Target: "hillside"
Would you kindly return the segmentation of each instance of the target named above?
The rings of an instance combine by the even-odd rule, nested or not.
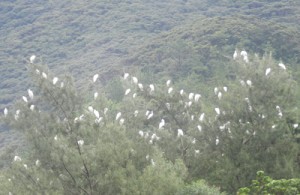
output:
[[[153,53],[152,46],[153,42],[162,40],[166,32],[170,43],[182,38],[183,32],[187,33],[183,38],[193,42],[192,33],[200,33],[193,44],[204,42],[207,47],[218,45],[218,49],[222,49],[219,45],[228,43],[228,41],[217,42],[235,31],[225,31],[238,20],[236,24],[243,24],[238,32],[244,31],[248,32],[245,36],[252,35],[258,39],[262,39],[262,45],[274,38],[278,40],[296,36],[295,30],[299,28],[299,1],[235,1],[221,0],[212,2],[207,0],[197,1],[146,1],[142,0],[136,1],[101,1],[97,2],[67,1],[30,1],[13,0],[1,2],[0,14],[2,19],[0,29],[0,42],[2,50],[0,57],[1,74],[0,79],[0,108],[2,109],[24,91],[29,85],[25,66],[28,61],[28,57],[33,54],[37,55],[40,62],[48,65],[55,74],[72,74],[80,87],[84,81],[80,78],[91,76],[95,72],[100,72],[102,75],[101,79],[103,83],[125,69],[121,67],[139,63],[134,61],[124,62],[133,56],[139,57],[139,51],[146,49]],[[272,24],[268,32],[270,36],[264,42],[263,31],[255,32],[263,26],[269,27],[269,21],[281,27],[281,31],[277,31],[278,39],[271,34]],[[254,29],[244,29],[247,25],[238,19],[244,15],[248,17]],[[259,46],[255,47],[249,42],[241,45],[256,52],[262,50]],[[231,51],[241,38],[231,41],[226,52]],[[233,20],[224,25],[218,17],[225,17]],[[213,36],[214,41],[205,42],[207,35]],[[147,61],[148,54],[144,52],[143,58]],[[297,41],[299,37],[295,37],[291,44]],[[282,57],[283,52],[278,52],[278,57]],[[251,21],[254,16],[255,24]],[[164,41],[157,44],[164,45]],[[285,35],[280,35],[283,30]],[[213,23],[220,21],[218,25]],[[285,27],[292,30],[284,30]],[[205,33],[200,29],[206,29]],[[206,59],[209,56],[201,56]]]

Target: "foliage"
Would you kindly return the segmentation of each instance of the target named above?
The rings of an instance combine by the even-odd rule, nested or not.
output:
[[[251,195],[249,194],[257,195],[255,194],[264,195],[270,194],[283,195],[295,195],[300,193],[300,179],[294,178],[296,179],[286,179],[274,180],[270,177],[265,175],[263,171],[258,171],[256,176],[256,180],[253,180],[251,186],[242,188],[239,189],[238,194],[241,195]]]
[[[225,195],[225,193],[221,193],[218,188],[209,186],[204,180],[199,180],[185,186],[183,189],[176,193],[178,194],[175,195]]]

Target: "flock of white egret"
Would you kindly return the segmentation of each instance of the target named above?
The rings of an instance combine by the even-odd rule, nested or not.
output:
[[[123,80],[126,81],[132,85],[132,87],[125,90],[124,97],[129,98],[129,94],[132,94],[133,99],[137,97],[140,92],[145,92],[153,97],[155,90],[154,84],[145,85],[139,82],[138,78],[127,73],[123,73]],[[198,104],[202,96],[200,93],[189,92],[187,95],[183,89],[176,92],[171,80],[167,80],[166,83],[167,90],[165,95],[171,96],[177,93],[182,97],[179,103],[183,103],[186,110],[194,104]],[[85,114],[89,113],[95,117],[95,124],[101,125],[100,124],[108,111],[108,108],[104,108],[101,112],[89,105],[87,108],[88,112],[79,116],[74,119],[74,124],[84,120]],[[142,138],[150,138],[149,142],[150,144],[161,139],[154,131],[150,137],[150,132],[139,130],[138,133]],[[22,96],[23,101],[30,106],[30,110],[35,111],[35,106],[31,102],[34,98],[34,94],[32,90],[28,89],[28,96]],[[233,55],[234,60],[241,58],[245,63],[249,63],[248,53],[243,49],[240,53],[236,49]],[[213,91],[217,99],[221,101],[223,94],[228,92],[228,88],[227,85],[222,87],[215,87]],[[126,121],[125,117],[122,117],[122,112],[120,111],[115,115],[114,120],[120,125],[126,125]],[[202,124],[205,120],[206,113],[201,112],[198,119],[199,123],[195,127],[200,133],[202,130]],[[164,130],[167,124],[164,117],[159,120],[157,126],[157,130]],[[149,120],[153,118],[155,113],[153,109],[147,109],[145,115],[145,119]],[[252,81],[248,79],[245,81],[240,79],[240,84],[243,86],[253,87]],[[42,79],[48,80],[48,75],[37,68],[35,71],[37,75],[41,75]],[[218,127],[222,131],[227,128],[230,133],[230,122],[228,121]],[[219,107],[214,107],[215,119],[219,116],[226,113],[221,111]],[[185,136],[185,130],[181,128],[177,128],[177,137],[179,138]],[[276,109],[280,118],[284,115],[279,105],[277,105]],[[252,111],[252,107],[249,98],[246,97],[245,100],[250,111]],[[92,78],[93,83],[96,83],[99,77],[99,74],[94,74]],[[286,70],[286,67],[281,61],[278,65],[281,70]],[[215,141],[215,145],[219,145],[220,141],[220,137],[216,134]],[[59,80],[58,76],[52,79],[52,84],[56,85]],[[265,71],[265,76],[269,76],[271,73],[271,68],[267,68]],[[84,140],[80,138],[77,142],[81,148],[84,144]],[[3,113],[5,118],[9,113],[8,108],[4,108]],[[36,56],[32,55],[29,60],[31,64],[36,60]],[[16,110],[15,116],[15,120],[19,119],[20,110]],[[140,114],[140,110],[134,110],[133,116],[136,117]],[[20,156],[15,156],[13,161],[21,161]],[[170,109],[172,105],[168,102],[165,103],[167,109]],[[98,92],[94,92],[94,101],[99,96]],[[195,116],[191,114],[190,118],[193,122]],[[54,140],[58,141],[58,136],[55,134]],[[64,87],[64,83],[61,81],[60,88]],[[298,127],[298,124],[293,124],[294,129]],[[192,138],[192,143],[195,143],[195,138]],[[195,153],[198,154],[199,150],[195,149]],[[266,116],[261,115],[261,119]]]

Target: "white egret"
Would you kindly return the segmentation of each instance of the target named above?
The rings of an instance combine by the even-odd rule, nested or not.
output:
[[[115,120],[118,120],[121,116],[121,112],[118,112],[116,116]]]
[[[300,125],[297,124],[293,124],[293,126],[295,129]]]
[[[281,61],[278,65],[281,69],[286,70],[286,67]]]
[[[193,100],[194,98],[194,93],[189,93],[189,98],[188,96],[189,100]]]
[[[224,86],[223,88],[224,92],[227,92],[228,91],[228,87]]]
[[[243,86],[247,85],[246,84],[244,80],[240,80],[240,84]]]
[[[179,137],[184,135],[183,130],[182,129],[178,129],[177,137],[178,136]]]
[[[94,100],[96,100],[98,96],[98,92],[95,92],[94,95]]]
[[[233,55],[233,58],[235,61],[238,55],[237,51],[236,49]]]
[[[196,143],[196,139],[194,138],[193,137],[192,144],[195,144]]]
[[[194,115],[191,115],[191,119],[193,122],[194,118]]]
[[[125,81],[129,76],[129,73],[124,73],[123,77]]]
[[[37,72],[35,73],[39,75],[40,74],[40,70],[38,69],[34,70]]]
[[[125,120],[124,118],[121,118],[119,122],[120,125],[123,125]]]
[[[151,84],[149,85],[150,89],[150,93],[154,91],[154,89],[155,89],[153,84]]]
[[[200,133],[202,130],[202,126],[201,125],[197,125],[197,129],[199,130]]]
[[[64,82],[61,82],[60,87],[63,88],[64,86]]]
[[[30,89],[27,90],[27,91],[30,98],[31,99],[33,99],[34,95],[32,90]]]
[[[14,161],[21,161],[22,160],[19,156],[15,156],[14,159]]]
[[[246,83],[250,88],[252,85],[252,81],[251,80],[247,80]]]
[[[99,110],[98,112],[95,108],[93,112],[97,119],[98,118],[100,117]]]
[[[165,104],[168,110],[172,109],[171,108],[170,102],[169,104],[168,102],[166,103]]]
[[[244,56],[248,56],[247,52],[244,50],[242,50],[240,54],[240,55],[244,57]]]
[[[47,79],[47,74],[44,72],[42,72],[42,77],[45,79]]]
[[[30,110],[34,111],[35,105],[31,105],[30,108]]]
[[[5,117],[7,117],[8,113],[8,109],[6,107],[3,112]]]
[[[217,94],[219,101],[222,97],[222,93],[220,92],[218,92],[218,96]]]
[[[152,166],[155,166],[155,162],[152,158],[151,161]]]
[[[215,95],[219,94],[218,93],[218,88],[216,87],[215,86],[214,91]]]
[[[138,84],[138,80],[137,77],[132,77],[132,80],[134,84]]]
[[[171,86],[168,90],[168,94],[170,94],[173,90],[173,88]]]
[[[184,92],[184,90],[182,88],[180,91],[180,95],[183,96]]]
[[[151,113],[150,112],[148,109],[145,113],[145,116],[147,116]]]
[[[58,140],[58,136],[56,135],[55,134],[54,140],[57,141]]]
[[[167,80],[166,84],[168,88],[170,86],[171,82],[171,80]]]
[[[132,97],[135,98],[136,98],[137,94],[135,93],[133,93]]]
[[[88,110],[92,113],[94,112],[94,108],[92,106],[88,106]]]
[[[271,68],[267,68],[265,72],[265,76],[268,76],[270,74],[271,70]]]
[[[56,77],[54,77],[53,79],[53,83],[52,81],[53,85],[57,85],[56,84],[59,79]]]
[[[138,86],[139,90],[143,91],[143,84],[142,83],[138,83]]]
[[[139,112],[140,111],[136,110],[134,112],[134,117],[138,117],[137,116]]]
[[[131,89],[129,87],[127,90],[126,88],[125,95],[125,96],[129,94],[131,91]]]
[[[100,117],[95,119],[95,123],[98,124],[103,120],[103,117]]]
[[[216,111],[217,115],[220,115],[220,109],[219,108],[215,108],[215,113]]]
[[[141,137],[145,136],[144,135],[144,132],[141,130],[138,132]]]
[[[215,144],[218,145],[219,143],[219,138],[217,137],[215,141]]]
[[[148,120],[152,118],[154,114],[153,111],[153,109],[147,117]]]
[[[30,63],[34,63],[34,62],[36,58],[36,56],[34,55],[32,55],[29,60],[30,60]]]
[[[202,122],[204,120],[205,114],[206,113],[202,113],[199,118],[199,121]]]
[[[191,106],[193,102],[191,101],[190,100],[187,104],[188,107],[192,107]]]
[[[79,146],[83,146],[84,142],[84,140],[78,140],[78,144]]]
[[[35,163],[36,166],[39,166],[40,164],[40,160],[37,159]]]
[[[22,97],[23,101],[27,103],[28,103],[28,101],[27,97],[23,96]]]
[[[93,77],[93,82],[95,83],[97,80],[99,76],[99,74],[95,74]]]
[[[198,102],[201,97],[201,95],[199,94],[195,94],[194,99],[195,102]]]
[[[28,168],[27,164],[23,164],[24,168],[27,169],[28,169]]]
[[[195,150],[195,153],[198,154],[200,153],[200,150]]]
[[[103,112],[104,114],[105,116],[108,110],[107,106],[106,108],[104,108]]]
[[[159,129],[162,129],[165,125],[165,120],[163,119],[161,119],[161,122],[159,124]]]
[[[249,63],[249,59],[247,55],[245,56],[243,56],[243,60],[247,63]]]

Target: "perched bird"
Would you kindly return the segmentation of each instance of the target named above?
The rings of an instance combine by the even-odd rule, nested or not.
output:
[[[250,88],[252,85],[252,81],[251,80],[247,80],[246,83]]]
[[[138,82],[138,86],[139,90],[143,91],[143,84],[139,83]]]
[[[63,88],[64,86],[64,82],[61,82],[60,87]]]
[[[100,118],[99,110],[98,112],[95,108],[93,112],[96,117],[96,118]]]
[[[199,118],[199,121],[202,122],[204,120],[205,114],[206,113],[202,113]]]
[[[36,58],[36,56],[34,55],[32,55],[29,60],[30,60],[30,63],[34,63],[34,62]]]
[[[170,86],[171,82],[171,80],[167,80],[166,84],[168,88]]]
[[[183,130],[182,129],[178,129],[177,137],[178,136],[179,137],[184,135]]]
[[[199,94],[195,94],[194,99],[195,102],[198,102],[201,97],[201,95]]]
[[[215,95],[219,94],[218,93],[218,88],[216,87],[215,86],[214,91]]]
[[[92,106],[88,106],[88,110],[92,113],[94,112],[94,110]]]
[[[200,133],[202,130],[202,126],[201,125],[197,125],[197,129],[199,130]]]
[[[33,99],[34,95],[32,90],[30,89],[27,90],[27,91],[30,98],[31,99]]]
[[[140,111],[136,110],[134,112],[134,117],[138,117],[137,116],[139,112]]]
[[[237,51],[236,49],[233,55],[233,59],[236,60],[238,55]]]
[[[131,91],[131,89],[129,87],[125,92],[125,96],[129,94]]]
[[[228,90],[228,89],[225,85],[223,88],[224,92],[227,92]]]
[[[53,80],[53,85],[57,85],[56,84],[59,79],[56,77],[54,77]]]
[[[5,117],[7,117],[8,113],[8,109],[6,107],[3,112]]]
[[[95,92],[94,95],[94,100],[96,100],[98,96],[98,92]]]
[[[265,76],[268,76],[270,74],[271,70],[271,68],[267,68],[265,72]]]
[[[189,100],[193,100],[194,96],[194,93],[189,93],[189,98],[188,96]]]
[[[133,93],[132,97],[135,98],[136,98],[137,94],[135,93]]]
[[[220,115],[220,109],[219,108],[215,108],[215,113],[216,111],[217,115]]]
[[[45,79],[47,79],[47,74],[44,72],[42,72],[42,77]]]
[[[240,55],[244,57],[244,56],[248,56],[247,52],[244,50],[242,50],[240,54]]]
[[[136,77],[132,77],[132,80],[134,84],[138,84],[138,79]]]
[[[184,90],[182,88],[180,91],[180,95],[183,96],[184,92]]]
[[[165,120],[163,119],[161,119],[161,122],[159,124],[159,129],[162,129],[165,125]]]
[[[145,136],[144,135],[144,132],[141,130],[138,132],[141,137]]]
[[[168,94],[170,94],[173,90],[173,88],[171,86],[168,90]]]
[[[215,141],[215,144],[218,145],[219,143],[219,138],[217,137]]]
[[[40,74],[40,70],[36,69],[35,71],[37,72],[35,73],[39,75]]]
[[[152,118],[154,114],[153,111],[153,109],[147,117],[148,120]]]
[[[295,129],[298,128],[299,125],[297,124],[293,124],[293,126]]]
[[[22,97],[23,101],[27,103],[28,103],[28,101],[27,97],[23,96]]]
[[[218,96],[217,94],[219,101],[222,97],[222,93],[220,92],[218,92]]]
[[[78,144],[79,146],[83,146],[84,142],[84,140],[78,140]]]
[[[99,74],[95,74],[93,77],[93,82],[95,83],[97,80],[99,76]]]
[[[124,73],[123,77],[125,81],[129,76],[129,73]]]
[[[121,116],[121,112],[118,112],[116,116],[115,120],[118,120]]]
[[[278,65],[281,69],[286,70],[286,67],[281,61]]]
[[[30,107],[30,110],[34,111],[35,105],[32,104]]]
[[[119,122],[120,125],[123,125],[125,120],[124,118],[121,118]]]
[[[19,156],[15,156],[14,159],[14,161],[21,161],[22,160]]]
[[[149,85],[150,89],[150,92],[153,92],[154,90],[155,89],[153,84],[151,84]]]

